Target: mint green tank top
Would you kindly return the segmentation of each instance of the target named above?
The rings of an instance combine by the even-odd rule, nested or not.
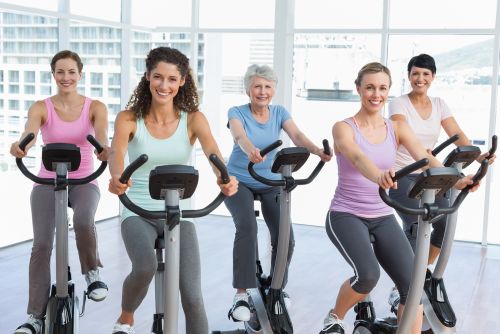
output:
[[[142,118],[137,120],[137,126],[135,134],[128,146],[128,152],[129,162],[133,161],[142,154],[148,154],[148,161],[133,173],[131,177],[133,185],[129,188],[127,195],[137,205],[147,210],[152,210],[156,211],[165,209],[163,200],[155,200],[150,197],[149,190],[149,175],[151,170],[158,166],[174,164],[191,165],[191,155],[193,147],[190,142],[188,133],[187,122],[187,112],[181,112],[181,117],[176,130],[169,138],[163,139],[157,139],[150,134]],[[124,207],[121,214],[121,222],[130,216],[138,216]],[[181,209],[190,209],[190,199],[180,201]]]

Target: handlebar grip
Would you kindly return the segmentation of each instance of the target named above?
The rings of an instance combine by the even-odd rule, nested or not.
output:
[[[458,134],[455,134],[439,145],[432,150],[432,155],[435,156],[438,154],[445,148],[456,141],[460,138]]]
[[[209,157],[209,159],[221,173],[221,177],[223,184],[226,184],[230,182],[229,176],[225,165],[224,164],[218,157],[216,154],[211,154]]]
[[[126,184],[135,170],[136,170],[140,167],[148,160],[148,156],[146,154],[142,154],[135,160],[126,167],[126,168],[123,172],[119,180],[122,183]]]
[[[411,173],[428,165],[429,161],[427,158],[425,158],[418,161],[403,168],[396,172],[394,178],[393,176],[393,181],[395,181]]]
[[[486,159],[490,159],[492,155],[496,152],[497,146],[497,137],[498,136],[494,135],[492,137],[492,145],[489,151],[489,153]]]
[[[260,153],[261,157],[263,157],[270,152],[278,147],[282,145],[282,141],[280,140],[278,140],[261,150]]]
[[[19,144],[19,148],[23,151],[24,151],[26,147],[35,137],[34,133],[28,133],[21,141]]]
[[[97,151],[97,153],[101,153],[103,151],[103,147],[101,145],[95,138],[95,137],[89,134],[86,138],[87,138],[87,142],[88,141],[94,146]]]
[[[322,143],[323,145],[323,150],[324,148],[323,152],[328,155],[331,155],[330,147],[329,145],[329,141],[327,139],[323,139]]]

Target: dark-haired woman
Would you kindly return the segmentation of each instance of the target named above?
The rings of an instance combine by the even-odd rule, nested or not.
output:
[[[432,150],[438,140],[442,127],[449,137],[457,133],[461,137],[454,143],[458,146],[470,145],[470,141],[453,116],[449,107],[442,98],[429,96],[428,91],[436,76],[436,66],[434,58],[427,54],[421,54],[411,58],[407,66],[408,80],[412,88],[410,92],[392,100],[389,106],[389,115],[392,120],[406,122],[416,134],[417,138],[426,149]],[[431,243],[429,253],[428,263],[433,264],[440,253],[445,231],[447,217],[445,216],[433,224],[433,230],[431,234]],[[408,206],[418,207],[419,201],[407,197],[408,192],[419,173],[415,173],[398,180],[398,189],[390,189],[390,196],[402,201]],[[409,215],[399,212],[398,213],[403,222],[404,231],[413,249],[415,249],[417,230],[417,216]],[[395,162],[395,170],[399,170],[415,161],[404,147],[399,147]],[[394,288],[389,296],[389,303],[396,309],[399,303],[399,295]],[[448,199],[443,198],[438,201],[439,206],[449,206]],[[489,153],[485,152],[477,158],[478,163],[482,161]],[[489,160],[492,164],[495,156]]]
[[[128,196],[136,203],[148,210],[162,210],[165,203],[150,198],[148,188],[149,171],[158,165],[173,164],[189,164],[194,143],[198,139],[206,156],[214,153],[222,158],[206,118],[198,109],[198,95],[187,57],[176,49],[165,47],[159,47],[150,51],[146,59],[146,72],[136,88],[125,110],[118,114],[115,124],[115,133],[111,144],[110,168],[111,178],[108,190],[118,195],[123,194],[128,188]],[[157,267],[157,262],[154,247],[155,239],[163,233],[164,221],[143,219],[125,208],[121,214],[121,230],[126,249],[132,264],[132,270],[123,283],[121,313],[113,329],[113,333],[128,334],[134,333],[134,313],[144,299]],[[180,233],[182,241],[180,252],[180,289],[182,305],[186,319],[186,334],[208,334],[208,324],[201,291],[201,279],[198,243],[194,223],[183,220],[180,225]],[[123,184],[118,180],[124,169],[124,157],[127,152],[131,162],[144,152],[149,157],[148,161],[135,172],[131,181],[127,184]],[[223,193],[229,196],[237,191],[237,180],[232,176],[229,184],[223,184],[216,170],[217,183]],[[181,209],[189,204],[181,201]]]
[[[93,171],[93,148],[86,138],[88,134],[93,134],[104,149],[97,157],[100,160],[107,160],[109,150],[107,136],[107,110],[102,102],[80,95],[76,89],[82,74],[83,64],[78,54],[69,50],[64,50],[55,54],[51,61],[51,69],[58,91],[56,95],[37,102],[30,107],[22,139],[29,133],[37,134],[40,130],[44,144],[62,142],[78,145],[81,153],[81,163],[79,169],[69,173],[69,178],[80,178],[90,175]],[[29,267],[29,300],[27,310],[29,317],[27,321],[16,329],[15,334],[42,334],[43,320],[49,296],[50,282],[50,260],[54,238],[55,220],[55,195],[53,186],[35,184],[31,194],[31,203],[33,230],[33,244]],[[85,276],[88,285],[89,299],[100,302],[107,297],[107,286],[101,281],[99,270],[102,266],[98,252],[94,217],[100,197],[100,193],[96,181],[89,184],[70,186],[68,192],[74,214],[73,221],[76,241],[82,272]],[[10,153],[17,158],[24,158],[35,141],[31,142],[23,152],[19,147],[19,140],[12,144]],[[56,173],[46,170],[42,163],[38,177],[54,178]]]

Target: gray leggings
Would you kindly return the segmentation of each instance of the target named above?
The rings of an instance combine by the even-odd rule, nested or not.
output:
[[[133,313],[140,305],[147,293],[149,285],[153,278],[157,268],[157,260],[154,248],[156,238],[163,235],[164,220],[149,220],[136,216],[125,218],[121,225],[122,237],[129,257],[132,263],[132,270],[123,283],[122,298],[122,310]],[[199,250],[195,226],[191,221],[180,221],[180,293],[182,306],[185,314],[187,334],[208,334],[208,320],[205,312],[201,288],[201,274]],[[167,280],[169,273],[165,273]]]
[[[419,208],[419,200],[413,199],[408,197],[408,193],[413,186],[418,175],[419,174],[411,174],[398,180],[398,189],[390,189],[389,194],[390,197],[408,207],[415,208]],[[411,245],[413,250],[415,250],[418,225],[418,216],[410,215],[397,211],[399,216],[403,222],[403,229]],[[444,236],[447,220],[447,216],[445,216],[433,224],[433,229],[430,241],[433,246],[441,248]],[[442,198],[436,199],[436,204],[440,207],[449,207],[450,203],[449,204],[448,193]]]
[[[270,233],[272,250],[271,257],[271,274],[273,271],[276,259],[279,230],[280,206],[278,199],[280,188],[252,189],[240,183],[236,194],[225,199],[225,204],[233,218],[236,229],[233,250],[233,288],[249,289],[257,287],[256,274],[256,262],[258,254],[257,231],[257,223],[254,210],[254,194],[259,194],[261,198],[261,206],[263,217]],[[286,286],[289,265],[293,252],[295,243],[294,242],[293,230],[291,227],[288,254],[288,263],[284,278],[283,286]]]
[[[50,270],[50,260],[53,246],[55,225],[55,200],[54,187],[47,185],[38,185],[33,188],[31,195],[31,203],[33,234],[33,243],[29,267],[29,300],[27,310],[28,314],[32,314],[39,319],[44,316],[51,283]],[[82,275],[102,265],[99,258],[97,246],[97,236],[94,221],[95,212],[100,198],[99,188],[93,184],[69,186],[68,197],[73,210],[73,222]]]
[[[348,263],[354,270],[354,275],[350,280],[353,290],[361,294],[368,294],[376,285],[380,276],[379,263],[396,285],[400,293],[401,304],[405,304],[408,293],[412,273],[413,253],[411,248],[393,214],[377,218],[363,218],[347,213],[329,211],[326,220],[326,228],[328,236]],[[376,240],[371,244],[370,235]]]

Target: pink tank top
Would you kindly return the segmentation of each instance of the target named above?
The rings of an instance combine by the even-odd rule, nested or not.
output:
[[[357,216],[368,218],[374,218],[392,214],[393,210],[383,202],[378,193],[379,186],[366,178],[354,167],[350,161],[341,154],[337,154],[338,176],[338,182],[334,197],[331,202],[330,210],[333,211],[350,213]],[[397,149],[397,142],[391,120],[385,119],[387,134],[386,139],[382,142],[378,144],[372,144],[365,139],[354,122],[352,118],[343,120],[353,128],[355,135],[355,141],[368,158],[381,170],[387,170],[393,167]]]
[[[86,97],[80,116],[77,120],[70,122],[61,120],[56,112],[53,104],[50,98],[44,100],[47,111],[47,118],[40,130],[44,144],[55,143],[64,143],[75,144],[80,148],[81,162],[78,170],[70,172],[68,177],[77,179],[85,177],[93,173],[94,169],[93,157],[94,147],[88,142],[86,138],[88,134],[95,136],[94,129],[90,120],[90,107],[92,100]],[[42,163],[38,176],[44,178],[55,178],[55,172],[46,170]],[[96,179],[91,183],[97,184]]]

